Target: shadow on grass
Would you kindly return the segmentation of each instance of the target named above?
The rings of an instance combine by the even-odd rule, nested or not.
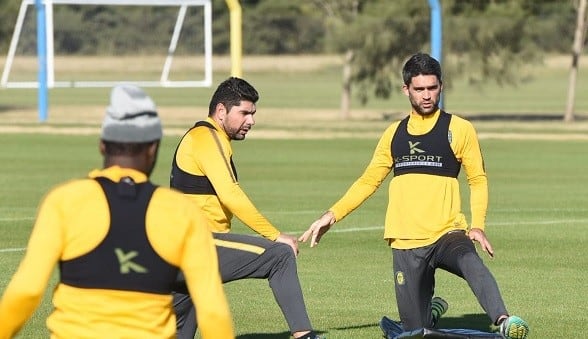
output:
[[[254,333],[238,335],[236,338],[239,339],[287,339],[291,338],[290,332],[282,332],[280,333]],[[379,323],[376,322],[368,324],[362,324],[339,327],[333,329],[340,330],[347,330],[376,327],[379,327]],[[315,329],[315,332],[320,336],[328,336],[328,331],[321,331]]]
[[[369,324],[353,325],[341,327],[337,327],[334,329],[340,330],[344,330],[357,329],[375,327],[379,327],[379,323],[377,322]]]
[[[466,314],[462,316],[456,317],[443,316],[439,321],[438,326],[435,328],[442,329],[462,329],[475,330],[485,332],[492,332],[493,330],[491,322],[488,316],[483,313],[478,314]],[[397,321],[395,318],[391,320]]]
[[[487,332],[491,332],[491,325],[487,315],[485,314],[467,314],[460,317],[444,317],[440,319],[438,328],[447,329],[465,329],[482,331]],[[284,331],[286,332],[272,333],[249,333],[238,335],[236,339],[291,339],[290,332]],[[367,324],[362,324],[338,327],[335,327],[336,330],[341,331],[357,329],[373,327],[378,327],[381,325],[377,322]],[[328,332],[315,330],[319,336],[328,336]]]
[[[283,332],[279,333],[258,333],[244,334],[236,336],[236,339],[288,339],[291,337],[289,332]]]
[[[13,111],[11,110],[16,110],[24,108],[24,106],[6,105],[4,105],[0,104],[0,114],[6,112]]]
[[[460,317],[442,317],[439,321],[438,328],[451,329],[455,328],[466,329],[478,330],[487,332],[491,330],[491,322],[489,318],[486,314],[466,314]]]
[[[290,333],[286,331],[287,332],[273,333],[254,333],[238,335],[235,339],[288,339],[292,338]],[[325,332],[323,332],[315,330],[315,332],[319,335],[324,335]]]
[[[487,315],[483,314],[467,314],[460,317],[443,317],[439,322],[438,328],[447,329],[469,329],[487,332],[491,332],[490,321]],[[235,338],[240,339],[287,339],[291,338],[290,333],[286,331],[287,332],[273,333],[251,333],[239,335]],[[379,327],[379,322],[373,322],[375,323],[353,325],[333,328],[340,331],[365,328]],[[318,334],[323,336],[328,334],[328,331],[321,331],[315,330]]]

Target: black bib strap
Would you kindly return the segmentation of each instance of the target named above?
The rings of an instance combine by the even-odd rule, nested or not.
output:
[[[212,195],[218,195],[208,177],[191,174],[178,167],[176,158],[179,145],[179,143],[177,148],[176,148],[172,162],[172,168],[170,178],[170,187],[174,188],[184,193],[189,194]],[[212,124],[207,121],[199,121],[183,136],[182,140],[192,129],[202,126],[215,130],[217,129]],[[231,170],[236,180],[237,178],[237,172],[231,156],[230,162]]]
[[[445,112],[441,111],[438,119],[433,128],[428,133],[421,135],[410,135],[407,129],[409,116],[400,122],[391,142],[391,152],[394,158],[394,163],[393,168],[395,176],[411,173],[418,173],[452,177],[457,178],[459,174],[461,166],[450,146],[451,133],[449,126],[452,115]]]
[[[155,252],[147,236],[146,227],[146,213],[156,186],[149,182],[137,184],[129,177],[123,179],[119,182],[114,182],[102,176],[95,179],[102,188],[109,206],[110,222],[108,233],[101,243],[91,251],[77,258],[60,262],[61,282],[75,287],[124,290],[163,294],[169,294],[179,268],[169,264]],[[88,227],[85,225],[76,225],[76,227]]]

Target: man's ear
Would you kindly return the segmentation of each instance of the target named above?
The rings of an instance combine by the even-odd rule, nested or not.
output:
[[[103,140],[100,140],[99,143],[99,149],[100,153],[102,156],[106,155],[106,151],[105,148],[106,147]]]
[[[217,118],[222,121],[223,120],[225,119],[227,114],[228,114],[226,107],[223,103],[218,103],[216,106],[215,110]]]
[[[403,93],[407,96],[409,96],[409,89],[408,85],[404,84],[403,83],[402,89]]]
[[[154,157],[158,156],[157,155],[158,150],[160,142],[161,141],[155,141],[151,143],[151,144],[148,148],[148,152],[149,156]]]

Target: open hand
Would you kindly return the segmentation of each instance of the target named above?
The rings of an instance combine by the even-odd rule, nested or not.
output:
[[[490,257],[494,257],[494,252],[492,247],[489,241],[486,236],[484,231],[478,228],[472,228],[469,232],[468,234],[470,239],[479,243],[483,251],[485,251]]]
[[[306,242],[310,237],[310,247],[313,247],[318,244],[321,238],[330,228],[336,221],[333,212],[328,211],[321,216],[321,217],[311,224],[307,231],[306,231],[300,236],[298,240],[302,242]]]

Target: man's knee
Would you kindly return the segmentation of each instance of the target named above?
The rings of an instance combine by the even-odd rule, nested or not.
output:
[[[283,243],[276,243],[272,248],[267,251],[270,255],[280,258],[283,261],[295,261],[296,257],[294,252],[292,248],[288,245]]]

